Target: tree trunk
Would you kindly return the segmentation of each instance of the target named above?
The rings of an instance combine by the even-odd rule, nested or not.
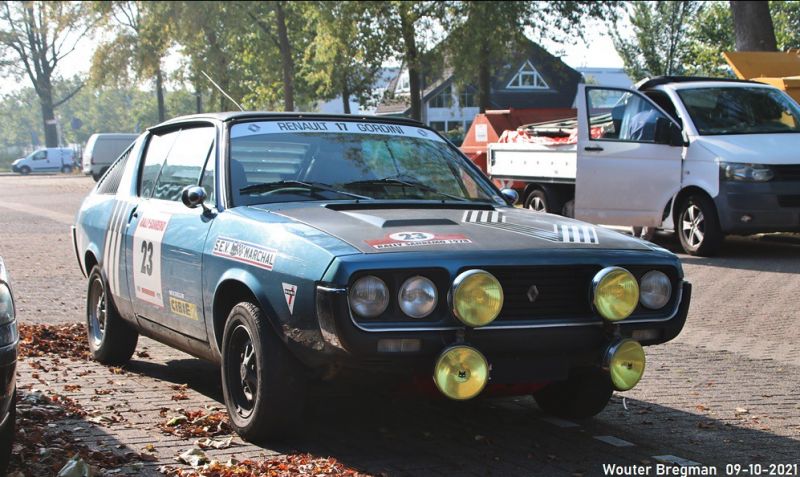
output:
[[[45,133],[45,143],[46,147],[59,147],[57,126],[55,120],[54,108],[52,104],[52,97],[48,96],[49,97],[40,97],[41,110],[42,114],[43,125]]]
[[[737,51],[777,51],[777,45],[772,18],[770,14],[768,2],[758,1],[729,1],[733,18],[735,38],[735,47]]]
[[[345,82],[345,86],[343,86],[342,91],[343,110],[344,114],[351,114],[350,103],[350,92]]]
[[[163,89],[163,76],[162,72],[160,68],[158,68],[156,74],[156,91],[159,122],[164,122],[166,114],[165,113],[165,109]]]
[[[196,90],[195,94],[196,100],[196,113],[200,114],[201,113],[203,112],[202,105],[202,94],[201,90],[197,89]]]
[[[487,43],[482,43],[479,50],[480,60],[479,64],[478,79],[479,101],[480,113],[485,113],[490,107],[491,83],[490,64],[490,52]]]
[[[279,42],[279,46],[282,63],[284,88],[284,111],[294,111],[294,64],[291,47],[288,37],[285,14],[283,6],[283,2],[275,2],[276,19]]]
[[[410,102],[411,118],[422,121],[421,112],[422,101],[421,96],[421,79],[414,21],[409,11],[401,6],[400,10],[401,28],[405,50],[405,61],[409,74]]]

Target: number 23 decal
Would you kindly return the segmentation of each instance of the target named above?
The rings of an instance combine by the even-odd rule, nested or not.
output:
[[[162,290],[161,269],[161,250],[162,242],[170,221],[170,215],[157,212],[149,212],[143,214],[137,225],[133,238],[133,279],[135,287],[135,296],[140,300],[159,307],[164,307],[164,298]]]
[[[141,249],[142,255],[141,273],[149,276],[152,275],[153,267],[153,241],[142,241]]]

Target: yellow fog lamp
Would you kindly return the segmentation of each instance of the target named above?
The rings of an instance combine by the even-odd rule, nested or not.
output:
[[[628,271],[619,267],[607,267],[598,272],[593,279],[592,285],[593,295],[592,301],[595,308],[602,317],[609,321],[614,322],[627,318],[636,308],[639,301],[639,287],[636,278]]]
[[[435,365],[433,378],[438,389],[447,397],[456,400],[466,400],[475,397],[483,390],[489,379],[489,365],[484,356],[477,349],[464,345],[456,345],[444,350],[437,360]]]
[[[502,308],[504,299],[503,290],[499,281],[491,273],[477,269],[463,272],[456,277],[453,284],[451,295],[453,313],[464,324],[471,327],[478,327],[487,325],[497,318]]]
[[[640,380],[644,374],[646,363],[645,353],[643,347],[636,341],[629,339],[623,339],[614,343],[607,349],[605,359],[605,367],[608,369],[614,388],[619,391],[626,391],[632,389]]]

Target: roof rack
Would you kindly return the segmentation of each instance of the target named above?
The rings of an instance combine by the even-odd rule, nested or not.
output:
[[[637,85],[637,90],[645,90],[653,88],[660,85],[671,83],[706,82],[708,81],[719,82],[744,83],[757,83],[752,81],[736,79],[692,76],[658,76],[653,78],[644,80]]]

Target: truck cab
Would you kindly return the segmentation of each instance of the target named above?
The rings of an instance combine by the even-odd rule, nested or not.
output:
[[[529,208],[536,209],[537,201],[547,203],[545,211],[573,215],[578,219],[605,225],[631,226],[637,229],[674,228],[686,253],[712,256],[719,248],[725,235],[799,231],[800,225],[800,159],[795,152],[800,146],[800,108],[788,95],[773,86],[747,81],[678,77],[660,77],[640,83],[636,90],[580,85],[577,101],[577,121],[561,123],[578,127],[573,141],[550,146],[517,144],[490,144],[487,171],[493,179],[524,181],[523,195]],[[538,126],[541,132],[551,128],[552,124]]]
[[[56,172],[71,173],[75,166],[75,152],[72,148],[60,147],[55,148],[42,148],[35,151],[22,158],[15,160],[12,164],[12,171],[25,175],[34,172]]]

